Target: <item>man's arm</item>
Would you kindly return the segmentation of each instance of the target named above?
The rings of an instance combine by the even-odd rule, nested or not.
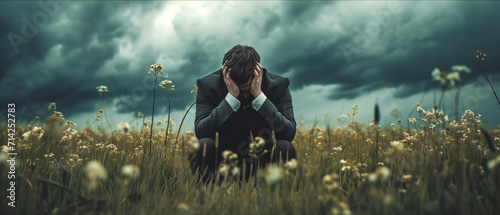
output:
[[[228,101],[229,98],[224,99],[219,105],[214,107],[211,103],[204,84],[201,79],[198,79],[197,82],[198,89],[196,101],[196,110],[195,129],[195,133],[198,139],[206,138],[206,137],[215,139],[215,133],[220,127],[230,116],[234,112],[239,108],[239,104],[236,102],[232,102],[234,107],[231,106]]]
[[[275,131],[276,139],[279,140],[285,140],[292,141],[296,133],[296,123],[294,118],[292,102],[292,98],[290,92],[288,88],[290,82],[287,77],[281,88],[283,90],[274,105],[267,97],[260,107],[254,107],[269,124],[271,129]]]

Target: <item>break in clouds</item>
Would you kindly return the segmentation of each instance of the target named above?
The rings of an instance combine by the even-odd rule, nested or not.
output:
[[[197,79],[220,68],[223,54],[236,44],[251,45],[260,53],[263,65],[271,72],[290,78],[296,115],[310,115],[304,106],[313,97],[320,101],[315,108],[335,114],[344,112],[355,103],[361,106],[374,103],[373,92],[380,92],[380,98],[386,98],[386,109],[416,103],[422,93],[427,92],[427,100],[432,101],[432,91],[439,88],[439,83],[432,80],[431,73],[435,68],[449,69],[452,65],[466,65],[473,71],[466,76],[465,83],[473,91],[484,84],[478,79],[481,74],[475,58],[476,50],[481,49],[488,55],[483,64],[494,83],[498,83],[499,55],[500,45],[497,41],[500,27],[488,21],[498,19],[497,12],[500,4],[496,2],[416,2],[399,1],[373,2],[322,1],[318,2],[263,2],[259,1],[171,2],[156,1],[150,2],[40,1],[0,2],[0,49],[0,98],[3,108],[10,102],[15,102],[22,117],[29,119],[39,111],[44,114],[50,102],[55,102],[66,118],[83,113],[91,115],[100,108],[101,99],[95,87],[105,84],[110,90],[104,96],[108,108],[120,114],[127,114],[132,118],[139,111],[150,115],[152,104],[152,79],[147,74],[151,64],[161,62],[177,90],[170,95],[173,111],[184,111],[196,98],[190,92]],[[164,114],[168,112],[165,95],[158,88],[155,113]],[[495,117],[498,109],[482,105],[485,116]],[[476,98],[484,104],[495,98]],[[368,99],[373,101],[362,103]]]

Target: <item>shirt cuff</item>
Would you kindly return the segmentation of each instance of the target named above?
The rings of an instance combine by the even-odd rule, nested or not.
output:
[[[252,102],[252,107],[257,111],[258,111],[267,98],[262,91],[257,98],[255,98]]]
[[[229,93],[228,92],[225,98],[225,99],[229,104],[235,113],[239,108],[241,103],[241,102],[231,94]]]

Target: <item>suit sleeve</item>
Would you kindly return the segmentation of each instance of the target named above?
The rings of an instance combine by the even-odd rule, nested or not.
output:
[[[234,111],[226,99],[222,100],[222,102],[215,106],[211,103],[209,97],[207,93],[207,89],[201,79],[197,80],[198,89],[196,101],[196,110],[195,129],[195,133],[198,139],[206,138],[210,138],[215,139],[215,133],[220,127],[230,116]]]
[[[279,140],[285,140],[292,141],[296,133],[296,123],[294,118],[292,100],[291,94],[288,88],[290,82],[288,78],[286,78],[282,85],[280,94],[275,104],[273,104],[270,100],[266,98],[264,102],[258,111],[261,115],[269,124],[271,129],[275,131],[276,139]]]

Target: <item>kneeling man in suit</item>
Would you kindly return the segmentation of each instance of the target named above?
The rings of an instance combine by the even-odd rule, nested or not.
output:
[[[199,141],[199,148],[188,157],[193,173],[200,171],[205,182],[214,177],[217,168],[223,159],[222,152],[228,150],[238,154],[238,165],[242,166],[243,172],[247,178],[253,171],[250,167],[261,167],[271,162],[277,162],[280,158],[284,161],[297,158],[295,149],[291,143],[296,133],[296,124],[293,113],[292,98],[288,87],[290,83],[289,79],[269,72],[260,65],[260,56],[253,48],[248,46],[236,45],[225,54],[222,63],[222,68],[197,80],[198,89],[196,103],[195,133]],[[250,156],[249,145],[256,136],[263,138],[265,142],[262,153],[258,156]],[[219,135],[217,145],[215,141],[217,131]],[[273,130],[277,143],[273,142]]]

